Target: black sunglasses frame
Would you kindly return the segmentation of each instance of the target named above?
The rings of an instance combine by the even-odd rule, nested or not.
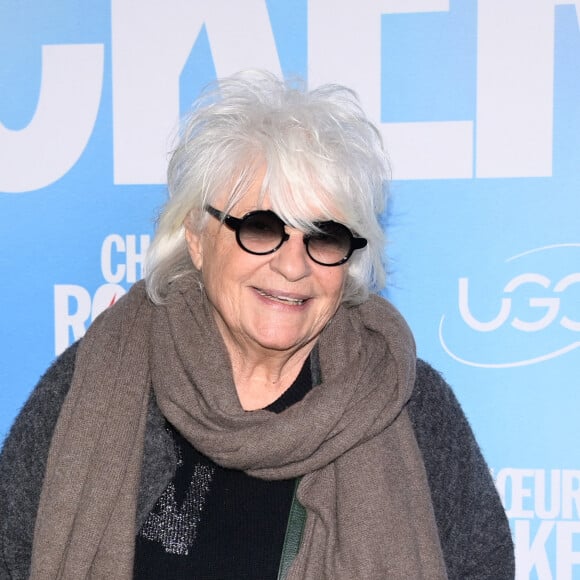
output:
[[[243,217],[237,218],[219,210],[210,205],[206,205],[204,209],[212,216],[222,222],[229,228],[235,232],[236,241],[241,249],[253,255],[267,255],[275,252],[289,239],[289,235],[284,229],[287,225],[276,213],[270,210],[257,210],[246,213]],[[281,225],[282,235],[280,242],[272,249],[265,252],[259,252],[253,251],[244,246],[241,240],[240,232],[245,220],[257,214],[267,214],[273,217]],[[329,221],[314,222],[314,225],[323,231],[330,224],[336,224],[342,226],[350,235],[350,246],[345,256],[338,261],[330,264],[319,261],[310,254],[309,242],[313,235],[304,234],[303,241],[306,247],[306,251],[310,259],[316,263],[323,266],[332,267],[341,265],[348,261],[355,250],[365,248],[368,242],[366,238],[354,236],[350,230],[345,226],[337,222]]]

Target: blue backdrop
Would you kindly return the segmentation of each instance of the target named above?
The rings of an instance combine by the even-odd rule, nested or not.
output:
[[[580,2],[576,0],[211,0],[110,0],[64,0],[50,4],[34,0],[0,1],[0,243],[0,331],[0,438],[5,435],[16,413],[43,371],[58,353],[82,334],[95,316],[142,276],[142,264],[158,210],[165,198],[164,174],[170,138],[180,115],[208,81],[246,67],[263,67],[286,76],[300,75],[312,85],[333,81],[356,88],[368,112],[381,127],[393,163],[391,201],[386,216],[390,278],[386,294],[403,311],[415,333],[420,355],[440,369],[454,388],[474,428],[493,472],[511,522],[517,549],[518,579],[580,579],[580,434],[578,382],[580,335]]]

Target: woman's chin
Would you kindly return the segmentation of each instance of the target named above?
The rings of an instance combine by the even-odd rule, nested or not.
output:
[[[261,350],[270,351],[280,353],[287,352],[290,354],[311,342],[312,338],[308,333],[300,332],[295,329],[286,329],[282,326],[272,327],[264,329],[260,329],[247,334],[247,338]]]

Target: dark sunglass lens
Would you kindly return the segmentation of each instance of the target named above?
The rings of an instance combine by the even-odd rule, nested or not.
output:
[[[282,241],[284,233],[284,224],[272,211],[256,211],[246,215],[243,219],[239,229],[239,240],[243,247],[251,252],[259,254],[266,254],[276,249]]]
[[[308,243],[308,249],[309,253],[314,260],[322,264],[332,265],[341,262],[349,253],[351,249],[352,234],[346,226],[336,222],[329,221],[316,224],[318,230],[309,236]]]

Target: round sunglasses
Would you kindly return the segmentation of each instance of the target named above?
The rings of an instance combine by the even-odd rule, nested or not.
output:
[[[223,212],[207,204],[204,208],[209,214],[221,221],[229,228],[235,232],[237,244],[246,252],[256,255],[265,255],[277,251],[290,236],[285,230],[286,223],[275,213],[270,210],[258,210],[249,212],[241,218],[237,218]],[[315,229],[312,233],[304,234],[303,240],[306,247],[306,251],[311,260],[320,265],[327,266],[337,266],[346,262],[355,250],[364,248],[367,244],[367,239],[354,236],[347,226],[333,221],[320,221],[313,224]]]

